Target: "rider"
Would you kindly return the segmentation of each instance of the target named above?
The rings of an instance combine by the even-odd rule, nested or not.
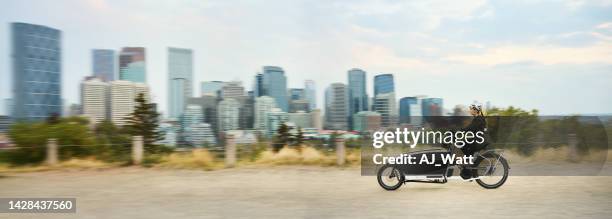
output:
[[[486,121],[482,111],[482,107],[478,105],[473,104],[469,106],[470,113],[473,117],[471,123],[462,130],[465,131],[470,131],[474,133],[480,131],[484,132],[486,128]],[[485,142],[479,143],[481,144],[475,142],[471,144],[468,144],[461,148],[461,149],[465,155],[471,155],[487,146],[486,137]]]

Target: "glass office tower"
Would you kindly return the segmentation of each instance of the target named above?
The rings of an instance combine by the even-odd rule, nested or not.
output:
[[[394,85],[394,78],[392,74],[379,74],[381,75],[376,75],[374,79],[374,96],[381,94],[393,92],[395,92]]]
[[[119,80],[124,80],[133,82],[146,83],[146,59],[145,48],[141,47],[124,47],[121,51],[119,57]]]
[[[353,127],[353,115],[359,112],[368,110],[368,97],[366,87],[366,72],[360,69],[355,68],[348,71],[348,77],[349,99],[349,127]]]
[[[61,31],[53,28],[39,25],[24,23],[11,23],[12,39],[12,59],[13,81],[13,114],[14,118],[20,120],[39,121],[53,115],[57,116],[61,115],[62,109],[61,82]]]
[[[115,80],[115,71],[116,67],[115,60],[115,51],[106,49],[92,49],[92,66],[93,76],[94,76],[100,79],[104,82],[112,81]]]
[[[173,118],[178,118],[183,112],[187,98],[192,97],[193,93],[193,53],[191,49],[173,48],[168,48],[168,98],[169,102],[168,117]]]
[[[287,94],[287,80],[283,69],[279,67],[273,66],[263,66],[263,85],[264,95],[269,96],[275,99],[277,104],[278,108],[285,112],[289,112],[289,106]]]

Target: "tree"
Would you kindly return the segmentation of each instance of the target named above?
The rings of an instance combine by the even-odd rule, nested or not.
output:
[[[146,151],[155,152],[155,142],[163,139],[162,134],[158,129],[159,123],[158,119],[160,114],[155,111],[153,104],[147,103],[143,93],[139,93],[135,99],[136,105],[134,110],[127,119],[128,126],[125,127],[128,133],[134,136],[142,136],[144,145],[148,146]]]
[[[291,137],[290,130],[289,126],[288,126],[284,123],[283,123],[277,128],[276,142],[280,144],[281,143],[284,145],[289,143]]]

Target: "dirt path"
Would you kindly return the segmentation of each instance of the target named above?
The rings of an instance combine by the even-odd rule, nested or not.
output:
[[[19,214],[0,214],[0,218],[219,218],[223,217],[256,218],[282,217],[287,218],[345,218],[349,217],[370,218],[450,217],[457,218],[480,218],[492,216],[496,218],[578,218],[609,218],[612,213],[612,177],[511,177],[502,188],[495,190],[484,190],[474,183],[454,181],[444,184],[409,184],[394,192],[383,191],[378,185],[374,177],[361,177],[358,169],[348,169],[305,167],[278,167],[274,168],[235,169],[207,172],[200,171],[127,168],[97,171],[49,172],[19,174],[0,178],[0,197],[77,197],[77,214],[47,214],[43,215]]]

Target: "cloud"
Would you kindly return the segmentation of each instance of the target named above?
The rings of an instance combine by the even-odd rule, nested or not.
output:
[[[473,55],[465,55],[459,54],[446,57],[448,61],[460,62],[468,64],[483,65],[493,65],[506,64],[520,62],[534,62],[547,65],[558,64],[577,64],[612,63],[612,43],[606,42],[600,42],[587,47],[562,47],[550,45],[535,45],[531,46],[525,45],[513,45],[501,46],[487,49],[484,53]]]

